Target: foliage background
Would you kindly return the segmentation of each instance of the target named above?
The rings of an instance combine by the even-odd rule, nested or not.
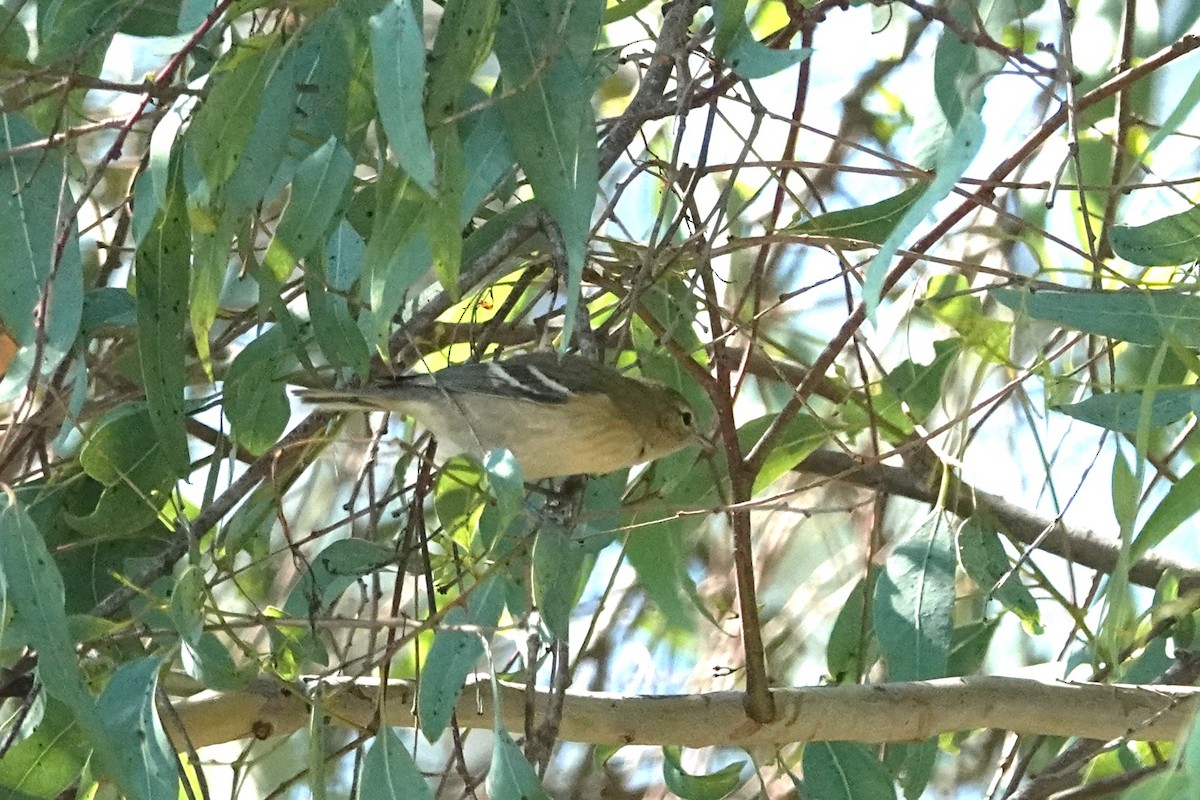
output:
[[[165,731],[184,696],[201,689],[230,693],[301,676],[415,679],[421,730],[338,727],[315,705],[309,730],[185,753],[185,792],[216,796],[599,796],[768,797],[1085,796],[1194,789],[1197,761],[1167,742],[1099,745],[983,729],[907,745],[845,742],[692,749],[569,744],[555,735],[565,689],[667,695],[745,688],[751,718],[771,716],[765,687],[934,679],[1038,667],[1039,677],[1192,683],[1195,482],[1195,180],[1197,8],[1181,3],[1007,0],[920,3],[472,0],[268,4],[249,0],[12,0],[0,16],[0,313],[5,349],[0,558],[5,704],[0,783],[12,798],[80,792],[172,797],[179,774]],[[695,402],[714,449],[690,449],[633,473],[567,482],[564,502],[525,489],[501,461],[432,471],[421,430],[403,419],[336,419],[293,404],[287,385],[327,386],[546,346],[578,350],[674,386]],[[477,670],[546,688],[551,723],[522,730],[473,729],[450,715],[468,674]]]

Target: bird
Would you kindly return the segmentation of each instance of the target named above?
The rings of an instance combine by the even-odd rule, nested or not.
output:
[[[416,419],[436,437],[440,456],[467,454],[481,459],[489,450],[506,449],[512,453],[527,481],[581,474],[603,474],[662,458],[702,439],[697,432],[695,412],[685,398],[667,385],[623,374],[616,369],[577,355],[538,351],[490,361],[455,364],[434,372],[403,376],[375,386],[340,390],[302,389],[296,393],[302,401],[324,409],[398,412]]]

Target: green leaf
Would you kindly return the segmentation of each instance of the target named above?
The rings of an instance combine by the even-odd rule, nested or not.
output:
[[[683,543],[683,537],[697,526],[680,520],[665,521],[649,530],[634,530],[627,536],[624,555],[637,574],[639,583],[670,628],[685,632],[695,630],[695,585],[687,570],[687,553],[691,551]]]
[[[741,774],[748,762],[738,761],[727,765],[718,771],[704,775],[695,775],[687,773],[681,766],[681,748],[672,746],[664,746],[662,750],[664,783],[671,792],[685,800],[718,800],[730,794],[742,784]]]
[[[229,648],[211,632],[204,632],[194,642],[186,641],[181,643],[180,661],[185,673],[202,684],[206,688],[216,691],[238,691],[244,689],[255,676],[254,666],[244,664],[240,667],[234,664]]]
[[[348,221],[343,220],[336,229],[328,244],[327,251],[328,260],[325,265],[325,278],[331,289],[341,292],[348,291],[361,274],[366,248],[365,243]]]
[[[941,401],[943,384],[946,374],[961,353],[963,343],[958,339],[938,340],[933,343],[935,355],[929,364],[922,364],[913,359],[909,359],[899,364],[884,377],[883,384],[894,397],[904,403],[913,419],[923,424]]]
[[[367,800],[378,798],[411,798],[415,800],[433,800],[433,794],[427,782],[393,728],[385,725],[379,729],[363,760],[362,773],[357,797]]]
[[[41,533],[24,508],[18,504],[11,493],[0,493],[0,596],[8,605],[7,643],[23,642],[38,653],[38,676],[47,693],[71,708],[90,708],[92,700],[84,685],[75,655],[75,643],[70,639],[65,608],[65,590],[61,573],[47,549]]]
[[[182,0],[121,0],[116,4],[109,3],[109,13],[120,19],[119,32],[136,37],[153,37],[172,36],[178,33],[178,20],[180,15]]]
[[[112,0],[57,0],[57,2],[37,3],[37,25],[38,43],[36,64],[49,64],[82,52],[105,53],[109,48],[112,36],[122,15],[114,9]]]
[[[1055,409],[1072,417],[1109,430],[1132,433],[1136,432],[1143,417],[1148,415],[1148,425],[1152,428],[1159,428],[1179,421],[1189,414],[1200,410],[1200,388],[1196,387],[1161,389],[1148,396],[1142,392],[1116,392],[1094,395],[1080,402],[1054,406]]]
[[[419,111],[423,108],[425,88],[425,50],[421,23],[410,0],[389,0],[381,11],[370,18],[370,40],[375,72],[375,90],[378,112],[392,151],[407,174],[427,195],[436,196],[434,154],[426,126],[424,114]]]
[[[156,706],[157,675],[161,662],[156,658],[144,658],[119,666],[95,705],[106,735],[103,741],[94,741],[97,756],[105,771],[131,800],[159,800],[176,797],[179,791],[178,762],[159,719]]]
[[[69,786],[78,779],[92,750],[79,728],[71,711],[60,701],[48,697],[41,718],[34,729],[6,750],[0,761],[0,796],[11,797],[57,798]]]
[[[811,742],[805,745],[802,760],[806,795],[823,800],[893,800],[897,797],[896,786],[890,774],[872,750],[860,743],[832,741],[828,742]]]
[[[80,465],[86,474],[106,486],[116,486],[130,483],[147,491],[174,483],[168,478],[164,479],[163,472],[167,467],[162,449],[153,438],[151,417],[144,404],[132,403],[117,407],[105,415],[86,439],[80,451]]]
[[[1032,632],[1040,634],[1042,630],[1039,610],[1035,599],[1021,581],[1019,573],[1012,569],[1012,565],[996,532],[968,520],[959,527],[957,534],[958,557],[965,572],[984,592],[993,597],[1018,616]]]
[[[1134,264],[1142,266],[1170,266],[1187,264],[1200,259],[1200,207],[1193,207],[1183,212],[1168,216],[1140,226],[1114,225],[1111,230],[1110,237],[1113,250],[1117,255]]]
[[[794,221],[783,231],[792,234],[802,234],[852,240],[838,247],[844,250],[860,249],[865,246],[855,242],[881,244],[900,222],[907,211],[922,195],[926,188],[924,184],[917,184],[894,196],[861,207],[830,212],[798,222]]]
[[[583,586],[583,576],[591,561],[584,546],[555,527],[545,527],[537,533],[533,550],[532,567],[534,599],[542,619],[548,629],[560,641],[568,641],[570,617],[575,608]]]
[[[550,800],[548,795],[542,787],[533,769],[507,731],[502,727],[497,727],[493,732],[493,747],[492,760],[485,784],[488,797],[492,800]]]
[[[463,123],[464,131],[462,147],[464,163],[470,165],[462,189],[458,222],[460,227],[467,225],[485,200],[503,178],[514,170],[516,162],[504,131],[502,115],[494,105],[489,105]]]
[[[717,33],[714,43],[715,53],[729,63],[730,68],[742,79],[754,79],[767,77],[799,63],[812,53],[811,48],[792,49],[773,49],[756,40],[744,17],[747,0],[715,0],[714,5],[714,16],[717,26]]]
[[[281,218],[264,256],[264,264],[280,282],[284,281],[299,261],[305,258],[326,240],[327,233],[343,203],[343,196],[354,172],[354,158],[338,141],[331,137],[322,146],[303,161],[297,170],[293,181],[291,199]]]
[[[904,771],[901,783],[906,800],[916,800],[921,797],[932,776],[938,750],[938,740],[934,738],[920,743],[904,745],[905,756],[904,761]]]
[[[365,376],[369,370],[370,351],[364,338],[351,314],[346,298],[325,290],[320,284],[320,271],[311,264],[305,275],[307,305],[313,326],[313,333],[322,351],[332,364],[348,368],[357,375]]]
[[[165,459],[177,478],[187,475],[190,468],[184,410],[187,356],[185,341],[191,258],[191,236],[182,183],[180,162],[177,157],[172,164],[166,199],[153,226],[136,251],[135,264],[137,296],[138,346],[143,380],[152,423]]]
[[[503,5],[494,47],[503,78],[503,99],[500,104],[509,143],[532,188],[536,201],[549,213],[561,230],[567,261],[567,307],[563,324],[566,331],[573,331],[599,175],[595,119],[592,104],[592,59],[604,3],[599,0],[578,0],[571,5],[552,0],[529,0]],[[562,20],[563,11],[569,10],[569,19]]]
[[[942,513],[935,513],[924,524],[897,543],[888,558],[877,584],[873,603],[874,625],[879,644],[889,667],[888,678],[892,681],[922,680],[944,676],[951,639],[951,612],[953,608],[955,564],[953,531]]]
[[[1151,549],[1162,543],[1166,538],[1179,529],[1200,510],[1200,466],[1194,464],[1168,491],[1152,512],[1134,538],[1130,551],[1130,562],[1135,563]]]
[[[230,422],[232,439],[255,455],[260,455],[276,442],[285,429],[291,413],[289,401],[282,381],[277,378],[281,355],[286,345],[284,334],[279,328],[273,328],[247,345],[237,356],[230,366],[223,386],[224,410]]]
[[[378,202],[371,218],[371,228],[363,258],[363,277],[360,292],[369,305],[360,316],[360,328],[369,344],[384,349],[394,318],[402,303],[405,295],[428,271],[432,260],[429,243],[424,232],[428,201],[418,190],[410,187],[407,179],[391,179],[385,174],[372,190]]]
[[[170,614],[172,622],[183,641],[196,642],[203,632],[203,611],[206,600],[205,584],[202,570],[194,565],[189,565],[177,579],[171,593]]]
[[[998,616],[994,618],[978,620],[954,627],[951,643],[951,647],[947,663],[947,677],[958,677],[976,674],[981,670],[993,637],[1002,618]]]
[[[953,128],[935,159],[936,176],[903,215],[866,268],[866,277],[862,291],[863,299],[868,314],[871,319],[881,299],[885,278],[893,257],[902,244],[939,202],[949,196],[980,148],[985,134],[984,124],[978,113],[964,110],[962,121]]]
[[[766,489],[780,477],[789,472],[822,444],[830,438],[829,425],[807,414],[797,414],[786,426],[765,459],[754,481],[752,492],[757,495]],[[741,440],[745,426],[738,431]]]
[[[1177,343],[1185,347],[1200,347],[1200,297],[1179,291],[1079,291],[1065,292],[1040,289],[1036,291],[999,288],[991,290],[992,296],[1005,306],[1036,319],[1052,321],[1080,331],[1143,345],[1158,346],[1164,342]]]
[[[23,391],[31,376],[49,375],[57,368],[73,345],[80,330],[84,292],[78,233],[74,220],[62,222],[68,226],[61,251],[55,260],[60,221],[71,202],[62,160],[42,150],[0,158],[0,242],[4,242],[4,258],[0,260],[0,326],[20,347],[0,384],[0,402],[7,402]],[[44,138],[28,123],[16,114],[0,114],[0,151],[6,151]],[[43,295],[49,299],[46,308],[39,309]]]
[[[462,691],[466,678],[471,674],[485,649],[479,633],[449,629],[455,626],[470,625],[485,629],[495,628],[504,606],[503,582],[493,577],[483,581],[474,588],[465,611],[460,607],[452,608],[444,617],[445,629],[438,630],[421,670],[417,701],[417,713],[420,729],[428,741],[433,742],[439,738],[449,722]]]
[[[432,125],[455,113],[459,98],[475,73],[484,62],[491,51],[498,24],[500,8],[500,0],[447,0],[428,63],[429,85],[426,103],[427,115]]]
[[[873,593],[877,572],[873,569],[869,577],[859,580],[852,589],[834,622],[826,648],[826,659],[828,674],[834,683],[857,683],[869,666],[867,659],[874,641],[874,635],[867,603],[869,595]]]
[[[193,231],[193,258],[189,294],[189,316],[198,358],[209,380],[213,380],[211,352],[209,337],[218,312],[221,291],[230,267],[230,251],[240,218],[226,209],[213,211],[217,223]]]
[[[302,617],[319,616],[327,613],[351,584],[397,561],[395,549],[361,539],[355,538],[335,541],[311,559],[308,567],[290,593],[283,607],[287,616]]]
[[[272,34],[253,37],[242,42],[220,60],[212,71],[208,95],[188,127],[187,137],[193,155],[202,172],[210,190],[214,192],[232,176],[248,149],[252,134],[265,110],[272,117],[277,111],[276,105],[263,103],[268,83],[280,66],[283,54],[281,35]],[[286,139],[278,128],[269,133],[276,139]]]

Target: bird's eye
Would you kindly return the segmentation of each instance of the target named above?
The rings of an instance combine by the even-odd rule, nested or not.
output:
[[[680,415],[681,420],[684,426],[688,428],[692,427],[694,422],[694,417],[692,411],[683,408]]]

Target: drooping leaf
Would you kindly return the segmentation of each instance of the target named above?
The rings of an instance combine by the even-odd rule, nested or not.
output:
[[[281,356],[286,346],[285,336],[279,328],[273,328],[249,344],[239,353],[230,366],[223,386],[224,410],[230,422],[233,440],[253,454],[259,455],[276,442],[286,427],[291,410],[283,383],[277,378]]]
[[[437,194],[434,152],[428,135],[423,107],[425,88],[425,48],[421,25],[410,0],[388,0],[380,11],[370,18],[371,46],[375,71],[375,88],[378,111],[392,151],[407,174],[426,194],[433,196]]]
[[[826,647],[826,661],[829,678],[836,683],[848,682],[855,683],[866,671],[869,665],[867,660],[874,641],[874,632],[872,628],[868,600],[873,597],[874,584],[877,573],[874,569],[868,578],[860,579],[852,589],[834,621]]]
[[[362,774],[359,786],[358,797],[362,800],[372,800],[376,798],[411,798],[415,800],[433,800],[433,794],[427,782],[393,728],[384,724],[379,729],[363,760]]]
[[[954,602],[955,553],[952,527],[942,514],[936,512],[922,525],[899,541],[889,555],[876,585],[873,607],[875,633],[889,667],[888,676],[891,681],[922,680],[944,676],[951,642],[951,613]]]
[[[177,477],[186,476],[190,466],[185,425],[184,402],[187,356],[185,341],[191,261],[191,231],[183,190],[180,161],[177,157],[173,162],[166,197],[153,226],[136,251],[135,266],[137,297],[138,344],[143,382],[152,422],[167,463]]]
[[[867,266],[862,294],[868,315],[872,318],[880,300],[887,271],[896,252],[936,204],[948,196],[971,163],[982,144],[985,132],[983,121],[977,112],[965,110],[959,124],[954,126],[935,159],[936,176],[903,215]]]
[[[570,617],[576,606],[582,586],[582,577],[591,560],[583,544],[551,526],[539,530],[534,543],[532,565],[534,599],[542,619],[548,629],[560,641],[568,641]]]
[[[56,798],[79,777],[92,750],[71,712],[62,702],[51,698],[46,701],[42,716],[32,731],[8,748],[0,760],[0,796],[19,798]]]
[[[86,689],[76,660],[74,642],[70,639],[65,608],[65,589],[61,573],[47,549],[41,533],[27,512],[10,493],[0,493],[0,595],[8,606],[7,635],[36,651],[38,656],[38,677],[48,694],[73,709],[91,708],[92,700]]]
[[[353,173],[354,161],[349,152],[335,138],[330,138],[322,146],[303,161],[297,170],[293,181],[291,198],[264,256],[264,264],[279,281],[284,281],[299,261],[305,258],[324,242]]]
[[[1193,465],[1178,481],[1174,483],[1147,519],[1133,540],[1130,551],[1130,560],[1135,563],[1151,549],[1162,543],[1166,538],[1179,529],[1200,510],[1200,466]]]
[[[959,529],[957,535],[958,558],[965,572],[980,588],[1016,614],[1035,633],[1041,633],[1040,615],[1036,600],[1020,580],[1020,575],[1013,569],[1010,561],[996,532],[974,522],[968,520]]]
[[[549,796],[541,785],[532,767],[507,731],[499,726],[493,732],[493,745],[492,762],[487,776],[485,785],[488,796],[494,800],[549,800]]]
[[[478,584],[473,590],[466,610],[456,607],[450,610],[444,618],[446,629],[438,630],[421,671],[417,702],[417,714],[420,730],[431,743],[439,738],[449,722],[462,691],[466,679],[485,651],[479,633],[450,629],[454,626],[470,625],[485,629],[495,628],[504,606],[503,581],[493,577]]]
[[[129,797],[139,800],[158,800],[176,797],[178,792],[178,762],[158,716],[155,698],[160,660],[156,658],[143,658],[123,665],[116,670],[96,704],[96,712],[103,726],[105,736],[103,742],[96,742],[96,755],[106,772]]]
[[[0,327],[19,347],[0,383],[0,402],[10,401],[25,388],[31,378],[52,374],[72,347],[80,330],[84,293],[78,233],[74,220],[62,220],[72,201],[63,162],[44,152],[13,153],[13,149],[43,138],[24,118],[14,114],[0,114],[0,151],[10,154],[0,158],[0,237],[6,251],[0,262]],[[60,232],[60,224],[68,227]]]
[[[473,76],[489,55],[499,20],[500,0],[448,0],[445,4],[435,40],[428,61],[429,84],[426,101],[427,117],[434,126],[455,112],[458,101]]]
[[[281,35],[273,34],[247,38],[221,59],[212,71],[210,92],[189,125],[187,136],[192,153],[211,191],[215,192],[233,175],[244,155],[260,115],[266,108],[263,102],[268,83],[280,66],[283,55]],[[280,138],[280,130],[271,131],[275,138]]]
[[[597,136],[592,101],[591,65],[604,4],[599,0],[578,0],[570,5],[551,0],[530,0],[502,5],[494,49],[500,64],[505,96],[500,105],[510,145],[533,190],[536,200],[561,228],[567,264],[567,304],[563,330],[573,330],[598,178]]]
[[[771,48],[756,39],[745,20],[746,0],[716,0],[713,5],[717,29],[713,50],[728,63],[730,68],[740,77],[746,79],[764,78],[800,63],[812,53],[811,48],[789,49],[779,49]]]

